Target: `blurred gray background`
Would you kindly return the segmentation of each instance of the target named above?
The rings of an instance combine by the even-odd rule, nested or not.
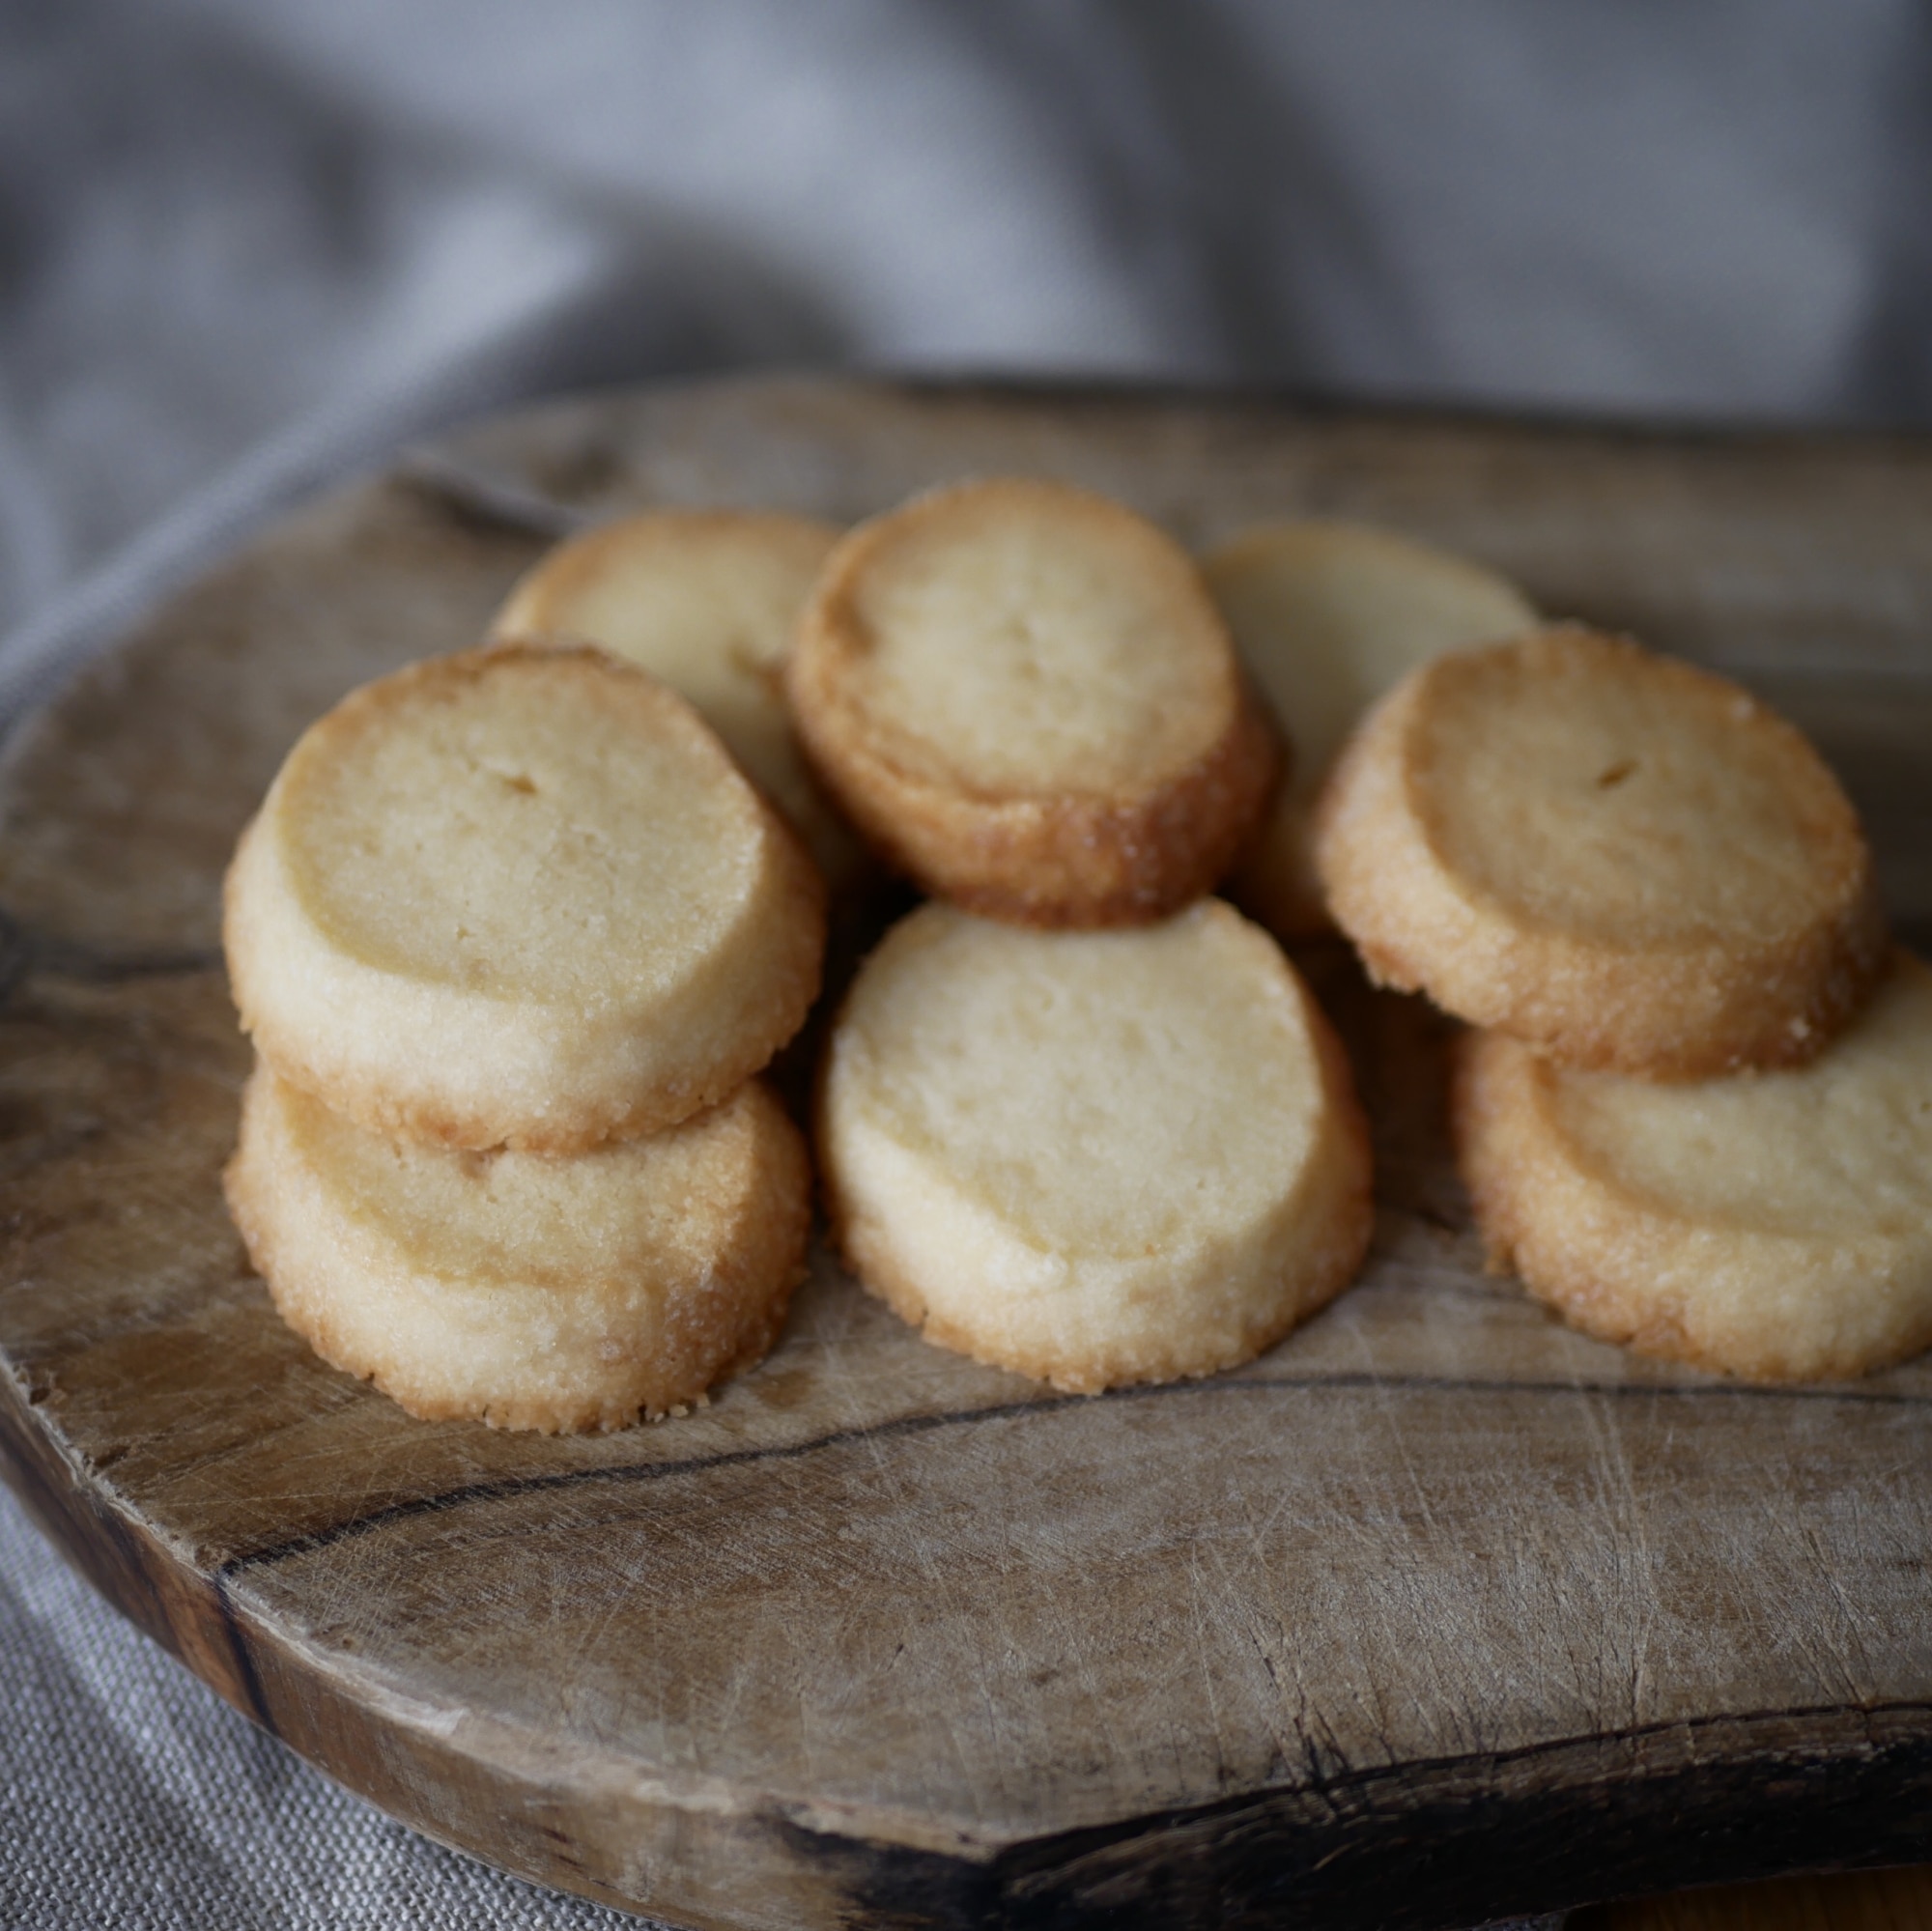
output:
[[[7,0],[0,8],[0,709],[42,687],[21,675],[82,631],[111,627],[285,499],[432,425],[516,396],[596,382],[760,363],[1043,370],[1274,383],[1363,396],[1677,416],[1922,423],[1932,416],[1932,11],[1904,0]]]
[[[1904,0],[0,0],[0,717],[289,500],[437,425],[517,398],[585,383],[763,364],[1075,373],[1270,384],[1353,397],[1690,418],[1923,425],[1932,420],[1932,12]],[[260,1739],[84,1595],[0,1499],[0,1924],[35,1927],[615,1925],[616,1917],[499,1880],[377,1819]]]

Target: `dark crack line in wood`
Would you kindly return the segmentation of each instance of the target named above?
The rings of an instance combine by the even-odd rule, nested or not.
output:
[[[1003,1896],[1015,1903],[1049,1896],[1094,1858],[1107,1859],[1114,1873],[1123,1868],[1121,1859],[1161,1854],[1161,1839],[1218,1826],[1232,1834],[1268,1826],[1269,1814],[1318,1799],[1326,1808],[1326,1826],[1346,1832],[1426,1808],[1444,1789],[1475,1771],[1494,1774],[1518,1766],[1623,1752],[1628,1764],[1579,1778],[1557,1770],[1555,1787],[1601,1789],[1668,1782],[1698,1768],[1694,1747],[1674,1764],[1640,1761],[1645,1742],[1676,1733],[1692,1742],[1729,1727],[1747,1732],[1743,1755],[1785,1775],[1826,1771],[1904,1748],[1915,1761],[1925,1762],[1932,1740],[1924,1722],[1932,1704],[1904,1699],[1861,1705],[1827,1705],[1665,1719],[1619,1730],[1550,1739],[1510,1747],[1344,1771],[1317,1786],[1272,1783],[1192,1805],[1167,1808],[1102,1825],[1068,1830],[1007,1844],[983,1867]],[[1861,1718],[1865,1736],[1766,1748],[1747,1734],[1780,1724],[1848,1718]],[[1889,1744],[1871,1737],[1872,1722],[1884,1718],[1920,1718],[1915,1734]],[[1380,1792],[1385,1785],[1410,1801],[1392,1813]],[[1417,1785],[1434,1786],[1417,1799]]]
[[[1693,461],[1796,457],[1805,461],[1879,458],[1909,473],[1928,468],[1924,436],[1846,424],[1771,424],[1750,417],[1607,414],[1562,407],[1511,409],[1400,399],[1375,400],[1350,390],[1299,383],[1223,383],[1212,380],[1011,375],[991,370],[940,375],[889,371],[841,379],[841,384],[903,397],[915,403],[966,404],[1035,412],[1042,406],[1075,412],[1137,410],[1148,404],[1195,411],[1249,434],[1258,423],[1328,431],[1466,432],[1502,441],[1557,444],[1596,442],[1642,451],[1680,454]]]
[[[504,531],[553,542],[583,532],[599,520],[591,514],[535,491],[517,479],[490,474],[430,450],[411,452],[393,472],[395,479],[464,524],[497,532]]]
[[[1412,1784],[1418,1777],[1453,1775],[1478,1765],[1502,1769],[1571,1753],[1634,1748],[1655,1738],[1676,1735],[1694,1740],[1725,1728],[1759,1729],[1777,1724],[1852,1718],[1863,1720],[1867,1737],[1833,1746],[1806,1746],[1810,1758],[1872,1747],[1868,1726],[1878,1718],[1932,1718],[1932,1703],[1922,1699],[1891,1699],[1865,1704],[1836,1703],[1664,1718],[1624,1728],[1547,1739],[1494,1750],[1479,1750],[1341,1770],[1307,1783],[1272,1783],[1194,1805],[1145,1813],[1123,1825],[1076,1830],[1034,1841],[1029,1847],[1040,1849],[1087,1838],[1077,1855],[1133,1839],[1261,1807],[1284,1798],[1324,1797],[1351,1796],[1383,1783]],[[1669,1775],[1676,1766],[1662,1766],[1648,1774]]]
[[[270,1714],[261,1679],[239,1613],[232,1600],[225,1576],[218,1571],[212,1579],[212,1596],[233,1664],[236,1681],[246,1703],[246,1713],[257,1725],[270,1735],[279,1735]]]
[[[82,984],[119,984],[149,978],[174,977],[216,969],[223,963],[219,948],[163,949],[120,952],[39,933],[0,907],[0,1004],[10,1000],[28,979],[38,976]]]
[[[1163,1399],[1249,1394],[1410,1390],[1473,1395],[1542,1395],[1833,1403],[1908,1409],[1932,1407],[1932,1397],[1899,1392],[1717,1382],[1706,1384],[1601,1383],[1567,1381],[1486,1381],[1441,1377],[1398,1377],[1354,1373],[1293,1377],[1222,1377],[1215,1379],[1113,1390],[1098,1396],[1074,1395],[895,1418],[878,1424],[828,1432],[801,1442],[770,1444],[681,1460],[587,1468],[476,1483],[394,1504],[289,1541],[226,1558],[216,1573],[225,1578],[313,1552],[409,1519],[451,1512],[474,1504],[580,1488],[641,1485],[721,1468],[799,1460],[828,1450],[1012,1418]]]

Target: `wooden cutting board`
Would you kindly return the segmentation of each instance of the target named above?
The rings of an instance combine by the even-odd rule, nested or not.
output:
[[[1932,946],[1932,441],[1845,438],[1660,436],[1134,394],[759,380],[579,400],[482,429],[296,518],[161,612],[36,724],[11,756],[0,800],[0,1436],[11,1481],[102,1593],[237,1705],[343,1783],[433,1835],[536,1879],[697,1925],[1435,1925],[1695,1882],[1932,1856],[1932,1369],[1922,1362],[1852,1385],[1759,1389],[1644,1363],[1567,1331],[1508,1284],[1485,1281],[1440,1135],[1441,1024],[1417,1004],[1369,996],[1333,955],[1312,962],[1348,1033],[1378,1125],[1381,1216],[1366,1278],[1328,1312],[1252,1367],[1203,1383],[1070,1400],[926,1347],[821,1263],[777,1352],[690,1418],[603,1438],[553,1440],[417,1422],[311,1356],[276,1320],[224,1217],[217,1189],[245,1065],[215,951],[218,878],[237,832],[298,730],[349,687],[408,659],[469,643],[511,579],[571,517],[657,502],[776,505],[849,519],[962,472],[1043,472],[1117,493],[1195,543],[1283,512],[1357,515],[1444,542],[1512,572],[1547,610],[1618,626],[1745,677],[1814,733],[1868,813],[1900,926]]]

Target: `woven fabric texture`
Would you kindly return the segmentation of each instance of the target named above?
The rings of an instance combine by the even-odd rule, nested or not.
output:
[[[8,1718],[0,1726],[0,1924],[12,1931],[612,1931],[647,1921],[538,1888],[431,1843],[340,1790],[228,1708],[163,1652],[120,1619],[50,1552],[12,1496],[0,1491],[0,1682],[8,1686]]]

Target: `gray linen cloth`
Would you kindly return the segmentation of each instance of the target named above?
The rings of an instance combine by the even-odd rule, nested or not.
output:
[[[153,602],[298,497],[458,416],[587,382],[771,363],[1079,373],[1285,383],[1347,394],[1715,417],[1923,422],[1932,416],[1932,17],[1906,0],[0,0],[0,722],[16,716]],[[0,1925],[33,1927],[588,1925],[620,1919],[489,1873],[379,1818],[266,1742],[90,1598],[6,1501],[0,1505]]]

